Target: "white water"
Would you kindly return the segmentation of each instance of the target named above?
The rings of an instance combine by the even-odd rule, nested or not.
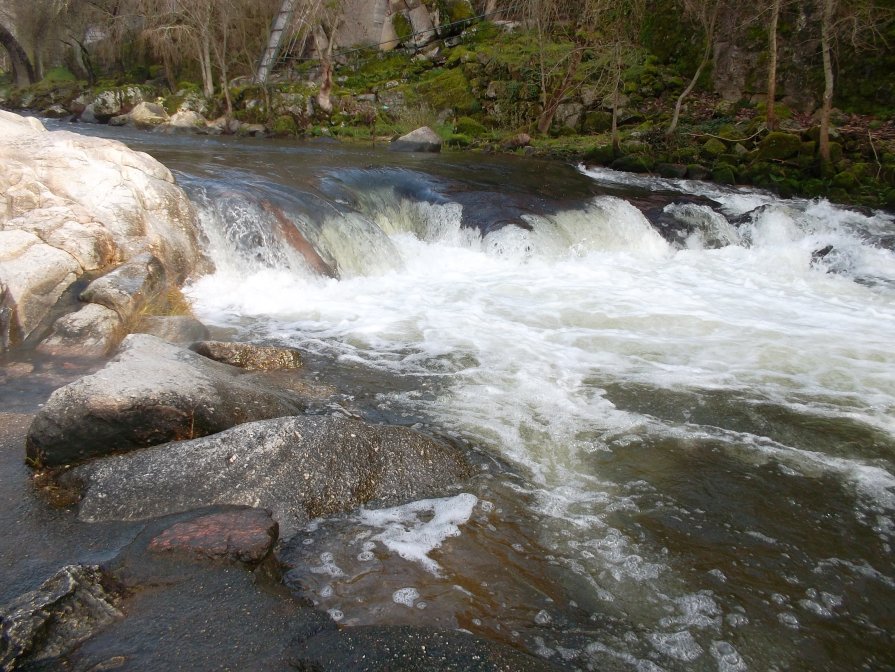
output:
[[[715,201],[719,207],[671,205],[665,212],[696,228],[676,244],[666,242],[635,207],[616,197],[597,197],[585,209],[525,217],[532,230],[509,226],[483,237],[459,227],[463,210],[458,204],[384,203],[369,217],[353,216],[353,230],[375,224],[382,233],[329,250],[347,274],[340,280],[319,278],[297,263],[245,265],[211,235],[217,273],[197,280],[188,290],[199,316],[208,323],[241,327],[247,337],[284,342],[392,372],[439,378],[438,398],[411,392],[383,394],[381,405],[416,411],[504,456],[526,471],[539,510],[559,523],[543,542],[554,547],[559,563],[587,577],[600,599],[615,603],[646,630],[628,641],[636,656],[615,641],[594,642],[574,655],[649,669],[644,650],[664,665],[702,663],[726,670],[747,669],[739,651],[722,636],[750,621],[731,603],[720,606],[712,591],[680,582],[674,558],[635,539],[611,522],[618,512],[637,512],[641,482],[619,482],[603,474],[592,457],[652,440],[670,439],[684,446],[714,442],[746,467],[774,462],[794,476],[836,482],[877,516],[876,530],[890,543],[895,499],[891,462],[866,455],[790,443],[725,421],[691,423],[686,406],[674,418],[613,403],[610,386],[633,386],[657,397],[678,392],[694,400],[732,394],[743,407],[766,403],[808,418],[852,421],[873,428],[892,443],[895,425],[895,254],[872,243],[872,236],[892,231],[892,219],[884,215],[864,216],[821,202],[776,202],[767,194],[666,183],[661,188],[684,186]],[[779,626],[799,624],[786,598],[779,609]],[[425,552],[408,554],[437,574],[439,567]],[[726,217],[752,212],[738,227]],[[812,255],[828,245],[833,249],[820,259]],[[386,530],[381,542],[401,542]],[[460,534],[462,521],[448,521]],[[757,538],[776,541],[756,529]]]

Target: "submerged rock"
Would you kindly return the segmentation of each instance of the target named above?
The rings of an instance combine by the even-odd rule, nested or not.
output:
[[[398,670],[409,672],[454,671],[462,672],[542,672],[557,670],[552,664],[521,652],[507,645],[489,641],[463,632],[406,626],[361,626],[338,631],[325,631],[295,645],[292,650],[292,665],[301,670],[339,670],[343,672],[372,672]]]
[[[193,352],[144,334],[135,334],[126,338],[117,357],[97,373],[80,379],[55,391],[32,422],[26,442],[28,459],[37,466],[56,466],[117,452],[215,433],[245,422],[295,414],[305,408],[304,400],[294,393],[260,384],[238,369],[212,361]]]
[[[244,369],[259,370],[295,369],[302,367],[302,359],[299,351],[294,348],[261,346],[248,343],[213,341],[203,341],[192,344],[191,349],[204,357]]]
[[[441,151],[442,141],[435,131],[428,127],[422,127],[393,141],[389,148],[394,151],[411,152],[431,152],[436,153]]]
[[[0,669],[6,671],[51,661],[64,654],[109,624],[124,616],[119,609],[120,596],[114,582],[97,566],[72,565],[65,567],[35,590],[22,595],[0,609]]]
[[[209,437],[169,444],[100,460],[78,467],[63,476],[63,484],[82,490],[79,518],[88,521],[145,519],[209,505],[228,504],[262,507],[270,510],[286,536],[311,518],[351,509],[374,500],[391,504],[443,493],[448,486],[470,477],[473,471],[462,453],[457,449],[405,427],[376,425],[338,416],[299,416],[249,423]]]
[[[204,514],[195,518],[175,523],[151,539],[146,548],[153,553],[183,555],[197,558],[241,563],[250,567],[258,565],[271,551],[278,537],[278,524],[272,519],[270,511],[254,508],[241,508]]]

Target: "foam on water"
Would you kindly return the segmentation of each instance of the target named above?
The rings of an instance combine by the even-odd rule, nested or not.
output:
[[[440,547],[446,539],[460,535],[460,526],[468,521],[478,500],[474,495],[464,493],[451,498],[422,500],[394,508],[360,511],[359,520],[363,523],[383,530],[370,539],[379,542],[406,560],[418,563],[433,574],[440,575],[441,566],[428,555],[434,550]],[[404,604],[419,597],[418,593],[413,597],[409,591],[417,592],[411,588],[395,594],[395,601]]]
[[[622,383],[661,394],[736,394],[741,404],[779,407],[800,418],[848,421],[874,430],[891,442],[895,431],[895,254],[877,243],[894,230],[891,216],[850,212],[824,202],[780,201],[768,194],[666,181],[650,185],[665,190],[686,187],[719,205],[671,204],[665,211],[691,231],[677,243],[664,240],[637,209],[618,197],[598,197],[579,208],[524,216],[526,226],[506,226],[483,235],[462,227],[463,209],[456,203],[382,199],[381,212],[362,218],[364,228],[374,222],[389,244],[362,245],[366,252],[329,250],[340,269],[355,268],[339,280],[322,278],[286,265],[252,266],[226,262],[226,250],[215,274],[197,280],[188,290],[198,315],[207,322],[241,328],[247,336],[284,342],[395,373],[428,376],[439,381],[437,396],[419,391],[389,392],[387,401],[422,414],[515,462],[529,477],[523,492],[556,527],[543,538],[556,563],[584,577],[598,599],[646,626],[631,642],[593,642],[579,653],[599,661],[617,658],[633,669],[656,669],[649,656],[675,669],[701,661],[729,671],[745,670],[743,642],[729,635],[758,621],[700,586],[682,585],[676,561],[616,522],[639,514],[645,484],[615,481],[601,473],[599,461],[651,440],[718,447],[747,468],[774,462],[788,478],[838,483],[880,517],[874,524],[886,535],[895,507],[895,478],[890,462],[840,450],[834,454],[769,438],[758,421],[746,431],[719,417],[710,424],[671,420],[609,400],[607,385]],[[439,576],[442,569],[429,553],[460,532],[479,500],[466,494],[359,514],[359,521],[376,530],[368,539]],[[824,598],[801,595],[799,616],[786,606],[774,607],[774,628],[800,627],[800,614],[826,614]],[[699,574],[714,586],[735,584],[730,565],[707,564]],[[339,259],[373,253],[394,256],[371,273]],[[317,571],[334,577],[338,567],[322,558]],[[416,598],[398,591],[394,602],[410,606]],[[373,561],[373,549],[364,546],[358,561]],[[588,170],[597,179],[633,179]],[[748,653],[761,659],[760,646]]]

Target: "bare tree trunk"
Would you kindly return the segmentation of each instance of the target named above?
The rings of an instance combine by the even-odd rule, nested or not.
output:
[[[834,81],[831,52],[832,46],[832,28],[835,0],[822,0],[822,19],[821,40],[825,86],[823,95],[820,124],[819,145],[818,149],[822,167],[830,164],[830,143],[829,139],[830,121],[834,91]]]
[[[769,43],[769,54],[768,77],[766,112],[766,125],[770,131],[776,130],[777,122],[775,106],[776,94],[777,68],[778,53],[777,34],[777,30],[781,4],[781,0],[773,0],[771,8],[771,15],[768,29]]]
[[[322,25],[315,34],[316,43],[322,66],[321,86],[316,99],[317,104],[320,109],[328,115],[332,112],[333,106],[330,98],[333,86],[333,70],[332,55],[335,43],[335,34],[341,19],[338,19],[333,25],[328,35],[326,33]],[[324,49],[321,49],[322,43],[325,39],[326,45]]]
[[[200,67],[203,81],[203,93],[206,98],[211,98],[214,94],[214,83],[211,62],[211,55],[210,36],[209,31],[206,29],[201,31],[200,39],[201,39],[199,54]]]
[[[583,53],[581,49],[576,49],[569,58],[569,64],[562,82],[551,94],[539,118],[537,126],[538,132],[542,134],[546,134],[550,128],[557,110],[564,96],[571,86],[574,77],[582,60]]]
[[[5,48],[9,55],[12,67],[14,80],[17,87],[26,87],[36,82],[37,80],[35,71],[27,54],[15,38],[11,32],[7,30],[4,26],[0,25],[0,44]]]
[[[613,155],[617,157],[620,153],[620,140],[618,128],[619,91],[621,75],[620,70],[616,72],[614,84],[612,111],[611,134],[611,143]]]
[[[672,135],[676,132],[683,102],[696,85],[705,67],[709,63],[711,56],[711,52],[714,40],[714,30],[720,4],[720,2],[715,2],[706,27],[706,41],[702,59],[692,79],[686,88],[677,99],[674,110],[672,120],[665,134],[667,137]]]

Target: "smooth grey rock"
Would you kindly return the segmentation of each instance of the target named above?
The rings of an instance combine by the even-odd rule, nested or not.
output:
[[[440,152],[442,145],[442,141],[435,131],[428,127],[423,127],[412,131],[412,132],[393,141],[389,148],[394,151],[411,152],[431,152],[435,153]]]
[[[97,357],[107,355],[118,343],[121,337],[122,321],[116,312],[98,304],[88,304],[76,312],[65,315],[54,323],[51,334],[38,345],[38,350],[43,353],[59,356]]]
[[[325,631],[294,645],[291,652],[292,665],[301,670],[338,670],[342,672],[384,672],[388,671],[415,672],[547,672],[559,669],[550,663],[519,651],[505,644],[489,641],[460,631],[406,626],[359,626],[337,631]]]
[[[140,255],[90,283],[79,297],[82,301],[98,304],[115,311],[122,321],[128,321],[147,303],[157,296],[164,288],[166,279],[164,266],[155,256],[148,252]]]
[[[209,338],[210,333],[207,327],[193,316],[144,316],[133,332],[148,334],[173,344],[184,345]]]
[[[194,130],[204,128],[207,124],[207,120],[197,111],[181,109],[171,116],[167,122],[170,127],[181,129],[190,129]]]
[[[192,344],[190,349],[207,358],[244,369],[253,370],[266,370],[293,369],[302,367],[301,353],[294,348],[261,346],[248,343],[213,341],[203,341]]]
[[[123,341],[119,354],[104,368],[55,391],[34,418],[26,442],[27,455],[32,464],[40,466],[57,466],[115,452],[132,450],[180,439],[192,438],[222,431],[240,423],[295,414],[304,410],[304,400],[294,393],[261,385],[239,369],[212,361],[193,352],[144,334],[132,334]]]
[[[371,500],[394,503],[441,494],[447,486],[472,476],[472,469],[460,450],[404,427],[377,425],[339,416],[296,416],[244,424],[213,436],[169,444],[97,460],[71,470],[61,478],[65,486],[82,490],[79,518],[86,521],[146,519],[208,505],[229,504],[261,507],[271,510],[285,537],[290,535],[311,518],[352,509]]]
[[[27,338],[40,323],[70,284],[75,281],[82,270],[74,258],[64,251],[46,244],[34,234],[24,230],[0,230],[0,275],[7,289],[6,305],[14,308],[14,314],[11,318],[17,325],[20,339]]]
[[[22,595],[0,609],[0,670],[8,671],[54,659],[66,653],[104,627],[124,616],[119,609],[120,599],[114,584],[98,566],[71,565],[65,567],[35,590]]]
[[[160,105],[156,103],[144,102],[140,102],[130,111],[129,116],[132,123],[139,128],[152,127],[167,123],[170,118],[165,109]]]

